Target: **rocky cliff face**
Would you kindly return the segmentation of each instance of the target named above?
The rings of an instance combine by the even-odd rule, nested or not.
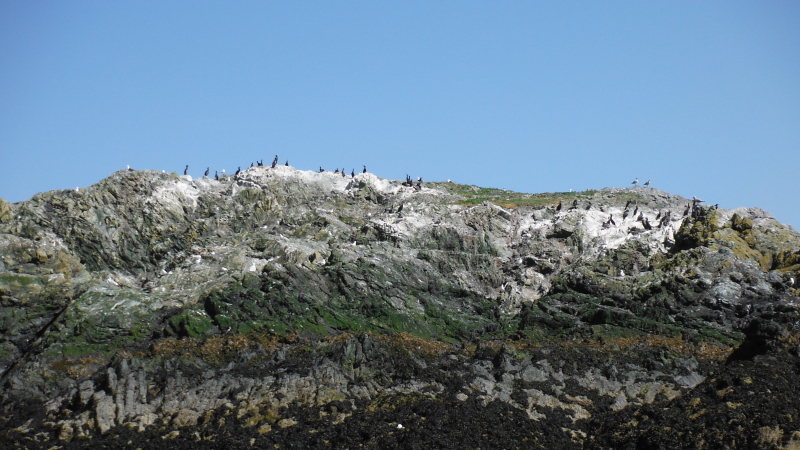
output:
[[[2,387],[0,438],[7,446],[80,448],[99,445],[138,448],[162,447],[433,448],[519,448],[800,447],[798,292],[794,283],[800,273],[800,234],[758,209],[722,210],[646,187],[552,194],[525,194],[446,183],[426,183],[420,189],[367,174],[312,173],[281,167],[255,167],[219,181],[146,171],[119,172],[85,190],[44,192],[16,205],[0,200],[0,368]]]

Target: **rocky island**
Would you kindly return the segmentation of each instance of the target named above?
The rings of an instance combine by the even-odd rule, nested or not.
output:
[[[644,186],[563,193],[527,194],[446,182],[404,183],[366,174],[313,173],[280,165],[254,167],[218,180],[149,171],[122,170],[86,189],[43,192],[21,203],[0,202],[0,444],[4,448],[484,448],[800,448],[800,290],[800,234],[759,208],[724,210]]]

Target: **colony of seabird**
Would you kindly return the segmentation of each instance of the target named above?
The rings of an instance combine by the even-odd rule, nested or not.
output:
[[[413,188],[418,191],[422,191],[423,177],[417,177],[416,185],[412,180],[411,176],[407,174],[406,179],[401,185]],[[694,195],[684,211],[683,217],[695,212],[697,204],[698,204],[706,201],[695,196]],[[225,176],[225,168],[218,171],[215,169],[214,180],[220,180],[220,173]],[[344,168],[340,169],[337,167],[333,173],[345,177],[347,172]],[[609,227],[615,224],[612,215],[608,219],[602,226]],[[276,153],[270,168],[276,168],[279,162],[279,157]],[[259,166],[264,166],[263,159],[255,162],[251,162],[250,167]],[[651,228],[650,223],[646,220],[641,220],[646,230]],[[639,179],[637,176],[631,183],[634,187],[638,186]],[[627,203],[623,215],[623,219],[627,218],[628,214],[628,205]],[[651,183],[650,178],[641,185],[648,188]],[[204,177],[208,177],[210,172],[210,167],[207,167],[204,173]],[[238,176],[241,172],[241,166],[239,166],[235,172],[234,177]],[[189,165],[187,164],[184,169],[184,175],[188,175]],[[351,168],[350,177],[355,179],[355,170]],[[561,211],[562,207],[562,203],[560,201],[555,211]],[[570,209],[574,209],[578,206],[576,199]],[[128,165],[126,165],[126,171],[135,171]],[[363,165],[362,173],[367,173],[366,165]],[[286,158],[284,166],[288,167],[290,162]],[[321,165],[318,173],[326,172]],[[713,206],[718,209],[718,204]],[[634,217],[638,211],[634,211]],[[451,183],[449,179],[446,182]],[[403,209],[401,204],[400,209]]]

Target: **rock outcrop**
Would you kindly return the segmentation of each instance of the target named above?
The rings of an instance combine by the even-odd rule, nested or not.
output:
[[[45,192],[17,205],[0,200],[0,378],[1,384],[0,439],[7,447],[237,447],[291,445],[307,448],[379,447],[384,448],[525,448],[800,447],[799,358],[797,278],[800,273],[800,234],[758,209],[722,210],[646,187],[565,193],[526,194],[447,183],[430,183],[417,187],[363,173],[355,177],[301,171],[285,166],[258,166],[218,180],[146,171],[120,171],[88,189]]]

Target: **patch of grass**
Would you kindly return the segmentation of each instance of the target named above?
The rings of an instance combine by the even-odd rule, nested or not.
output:
[[[563,192],[530,194],[494,188],[484,188],[475,186],[452,183],[434,183],[438,187],[463,198],[456,203],[463,205],[476,205],[485,202],[489,202],[507,209],[512,209],[522,207],[528,207],[537,208],[577,199],[587,199],[595,195],[599,191],[591,190],[576,192]]]

